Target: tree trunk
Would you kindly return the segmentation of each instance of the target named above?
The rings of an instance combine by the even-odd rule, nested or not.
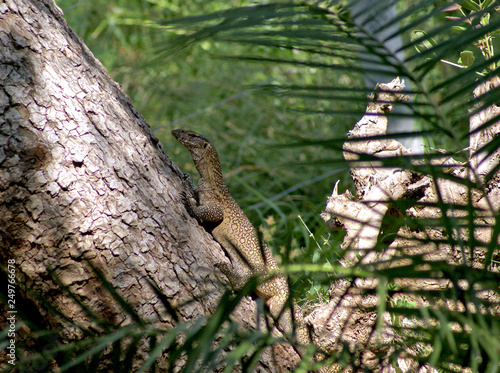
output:
[[[486,258],[494,253],[498,255],[498,237],[492,233],[500,206],[499,192],[498,151],[491,152],[489,156],[477,151],[493,141],[500,131],[500,121],[495,121],[470,137],[470,164],[457,162],[448,155],[430,158],[430,165],[434,167],[434,173],[430,169],[427,159],[412,159],[412,151],[390,137],[385,137],[387,129],[387,116],[398,102],[409,98],[403,94],[404,82],[397,78],[390,83],[377,85],[364,116],[347,135],[348,139],[343,145],[344,157],[349,164],[356,191],[356,197],[348,191],[339,195],[336,184],[322,215],[330,229],[347,231],[342,246],[345,251],[342,264],[346,269],[360,266],[380,275],[366,278],[353,276],[353,281],[340,280],[331,286],[331,303],[317,308],[312,315],[316,325],[321,325],[320,319],[337,326],[322,332],[324,341],[336,341],[334,348],[340,349],[343,342],[359,353],[361,365],[375,371],[391,372],[396,371],[387,360],[396,341],[397,335],[388,311],[379,316],[377,308],[382,301],[375,291],[385,275],[399,290],[392,292],[391,302],[410,300],[415,301],[415,307],[428,307],[468,314],[471,300],[460,292],[472,289],[472,298],[484,307],[479,311],[475,309],[470,313],[500,315],[500,298],[497,287],[472,282],[471,272],[480,279],[499,273]],[[435,368],[427,367],[418,370],[418,349],[410,345],[397,359],[401,372],[436,372]],[[500,110],[497,104],[484,107],[470,118],[470,133],[498,117]],[[498,77],[481,84],[474,91],[474,97],[479,98],[498,85]],[[423,221],[418,224],[404,224],[394,227],[383,226],[387,217],[408,216],[406,222]],[[436,270],[428,272],[426,265],[434,262],[439,268],[439,263],[445,263],[443,272]],[[452,326],[451,330],[459,332],[469,328],[467,321]],[[482,185],[478,183],[468,190],[467,181],[483,181],[489,172],[490,179]],[[448,228],[442,218],[445,212],[450,219],[455,219],[455,226]],[[405,321],[408,329],[421,325],[409,316]],[[382,319],[381,328],[374,328],[378,317]],[[469,203],[475,214],[469,215],[466,209]],[[390,269],[395,269],[396,276],[391,275]],[[470,219],[469,225],[462,222],[466,219]],[[448,210],[441,206],[451,206]]]
[[[39,328],[62,329],[59,338],[68,342],[84,338],[86,330],[102,331],[101,327],[80,304],[114,325],[125,326],[131,322],[131,317],[103,285],[99,273],[112,285],[143,321],[166,330],[183,321],[192,322],[214,311],[225,289],[227,278],[214,268],[214,264],[227,261],[221,248],[203,228],[189,216],[181,202],[180,193],[185,187],[181,172],[164,153],[158,140],[117,83],[111,80],[105,69],[67,25],[60,10],[52,0],[8,0],[0,4],[1,81],[0,100],[1,123],[0,128],[0,262],[7,270],[7,264],[15,263],[15,307],[17,321],[30,318]],[[255,302],[246,299],[233,316],[246,326],[255,326]],[[33,325],[25,326],[16,332],[17,350],[32,348],[36,338],[31,334]],[[261,371],[273,371],[271,354],[264,354],[259,365]],[[155,285],[166,297],[170,310],[158,298],[149,282]],[[7,312],[2,312],[1,326],[7,325]],[[57,357],[51,364],[61,364]]]
[[[20,355],[49,348],[33,331],[55,329],[60,342],[71,342],[106,333],[106,325],[124,328],[136,322],[164,333],[183,323],[191,325],[217,310],[227,287],[227,279],[214,265],[228,260],[219,245],[185,210],[179,194],[187,188],[182,174],[165,154],[142,116],[134,109],[130,100],[64,21],[62,14],[52,0],[8,0],[0,4],[0,115],[0,261],[8,288],[2,288],[4,303],[0,319],[2,329],[14,327],[14,358],[0,355],[16,362]],[[391,94],[368,108],[367,115],[355,127],[344,149],[346,159],[351,160],[358,200],[348,193],[330,196],[324,217],[332,228],[347,229],[344,248],[352,250],[343,260],[346,268],[358,261],[384,271],[386,263],[398,265],[397,252],[417,246],[422,237],[441,238],[442,230],[411,231],[403,227],[385,252],[376,251],[385,217],[396,212],[390,202],[418,197],[421,202],[436,202],[436,187],[440,188],[445,203],[466,204],[467,191],[445,179],[434,182],[430,177],[399,168],[379,169],[377,161],[359,161],[358,155],[387,157],[406,155],[408,150],[394,140],[358,141],[361,137],[386,134],[386,114],[403,95]],[[389,356],[392,341],[389,316],[384,313],[382,333],[375,333],[376,311],[365,309],[379,305],[377,296],[360,296],[361,291],[377,287],[375,279],[356,280],[356,286],[345,280],[335,283],[330,304],[317,308],[308,318],[320,345],[329,350],[342,350],[345,343],[363,353],[360,366],[382,368],[387,361],[376,356]],[[499,208],[497,173],[486,198],[470,193],[479,207],[485,204],[484,229],[477,231],[477,240],[488,243],[491,239],[491,223]],[[259,359],[255,371],[276,372],[290,368],[297,357],[291,348],[279,345],[278,354],[268,349]],[[245,296],[230,318],[249,329],[259,326],[256,302]],[[479,180],[498,165],[498,156],[482,163],[483,157],[474,151],[491,138],[477,136],[471,145],[472,166]],[[166,353],[156,362],[159,371],[185,364],[182,355],[170,362]],[[145,361],[153,348],[143,338],[136,354],[136,367]],[[434,207],[404,211],[412,217],[436,217],[440,211]],[[436,259],[456,264],[451,247],[435,249]],[[65,354],[58,354],[48,363],[53,370],[68,363]],[[99,371],[112,371],[110,356],[98,365]],[[398,80],[381,90],[399,91],[403,87]],[[478,113],[474,129],[482,124],[489,113]],[[481,258],[472,258],[472,268],[485,268]],[[414,283],[420,287],[442,286],[441,280],[430,283]],[[452,170],[455,177],[468,177],[459,166]],[[12,320],[29,322],[17,330]],[[31,370],[48,370],[46,365]],[[222,363],[212,371],[225,369]]]

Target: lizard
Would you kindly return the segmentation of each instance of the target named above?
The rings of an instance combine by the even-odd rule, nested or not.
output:
[[[312,343],[307,329],[303,321],[301,313],[293,300],[292,305],[293,311],[285,308],[290,293],[288,284],[284,276],[278,270],[278,266],[270,250],[265,244],[261,244],[257,231],[232,196],[224,182],[221,164],[215,146],[205,137],[191,130],[177,129],[171,132],[174,138],[190,151],[194,164],[200,176],[197,189],[197,205],[192,201],[185,192],[181,193],[183,203],[189,214],[202,223],[224,250],[229,258],[231,264],[222,263],[217,266],[228,278],[235,288],[241,288],[251,276],[256,274],[264,279],[257,287],[255,294],[264,300],[274,320],[277,320],[278,329],[283,333],[289,335],[294,332],[292,316],[296,318],[297,326],[295,330],[297,341],[301,347]],[[300,347],[298,352],[301,357],[304,351]],[[338,372],[340,369],[335,368],[330,372]]]

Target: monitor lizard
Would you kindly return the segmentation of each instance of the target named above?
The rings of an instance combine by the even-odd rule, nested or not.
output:
[[[197,205],[185,192],[181,193],[183,202],[189,214],[202,223],[224,250],[229,258],[231,264],[223,263],[216,265],[225,274],[236,289],[241,288],[252,275],[262,276],[263,281],[257,286],[256,294],[264,300],[269,309],[271,315],[277,322],[278,329],[286,335],[290,335],[295,331],[297,342],[302,346],[306,346],[312,342],[297,305],[293,302],[293,317],[290,309],[285,309],[289,296],[289,287],[285,278],[278,270],[278,266],[270,250],[265,244],[261,244],[257,231],[231,195],[223,180],[222,170],[218,154],[213,144],[206,138],[191,130],[177,129],[172,131],[173,137],[190,151],[195,166],[200,176],[197,191]],[[336,364],[329,369],[320,372],[338,372],[340,367]],[[296,351],[301,355],[303,350],[300,348]],[[294,317],[297,326],[294,331]]]

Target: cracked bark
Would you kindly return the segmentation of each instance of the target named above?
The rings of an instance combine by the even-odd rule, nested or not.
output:
[[[163,152],[161,146],[128,98],[65,22],[59,9],[49,0],[8,0],[0,4],[0,259],[2,266],[10,259],[15,259],[20,302],[25,297],[36,308],[42,325],[48,328],[63,328],[61,337],[69,341],[82,338],[81,330],[66,328],[65,322],[39,299],[31,297],[34,291],[85,328],[99,331],[100,327],[66,294],[62,292],[54,277],[80,298],[86,306],[116,325],[126,325],[132,321],[103,288],[87,261],[97,268],[144,320],[166,330],[176,323],[147,283],[148,278],[165,294],[180,321],[191,321],[213,312],[224,290],[227,280],[213,265],[227,259],[219,246],[184,210],[179,193],[185,188],[180,171]],[[348,194],[332,196],[325,216],[331,227],[348,229],[345,249],[354,247],[362,253],[365,265],[392,259],[397,248],[415,250],[421,237],[402,228],[396,241],[383,253],[371,253],[384,215],[391,212],[386,201],[418,194],[423,202],[436,201],[435,185],[439,185],[446,201],[457,203],[465,192],[445,180],[435,183],[427,176],[416,180],[404,170],[381,170],[368,167],[360,161],[353,169],[359,199],[381,202],[368,209]],[[359,309],[376,305],[377,298],[363,297],[343,280],[331,292],[332,302],[316,309],[307,319],[315,330],[320,345],[330,350],[340,349],[345,341],[352,347],[369,346],[363,359],[367,366],[380,363],[370,353],[370,348],[390,348],[391,335],[371,333],[374,320],[373,313],[351,311],[353,305]],[[498,172],[490,181],[489,195],[471,194],[484,210],[485,229],[475,232],[480,240],[489,241],[491,211],[499,211]],[[368,153],[377,156],[404,155],[407,151],[395,141],[356,142],[363,145],[362,151],[351,148],[354,141],[344,148],[347,157]],[[497,152],[484,162],[477,150],[492,137],[478,135],[471,144],[472,164],[479,180],[498,164]],[[261,359],[256,371],[269,372],[290,366],[287,350],[277,359],[267,352]],[[247,327],[255,327],[255,302],[246,298],[233,317]],[[350,135],[358,140],[364,136],[362,130],[371,129],[373,117],[367,116]],[[414,216],[431,216],[437,212],[434,207],[407,211]],[[477,114],[476,128],[492,115],[493,108]],[[437,259],[449,258],[450,251],[432,250]],[[384,117],[379,115],[381,127],[371,134],[385,134]],[[384,113],[392,108],[386,104],[368,109]],[[459,166],[450,164],[456,176],[466,177]],[[356,260],[356,255],[346,258],[346,267]],[[360,288],[374,286],[368,281],[358,283]],[[428,230],[425,234],[438,237],[441,232]],[[0,319],[2,327],[6,324],[4,311]],[[440,282],[420,285],[441,287]],[[485,84],[475,94],[491,88]],[[479,269],[482,258],[474,258]]]
[[[103,287],[89,264],[95,266],[144,320],[167,330],[175,324],[175,318],[163,306],[148,283],[147,278],[164,293],[180,321],[189,322],[213,313],[228,281],[213,265],[226,259],[219,245],[187,213],[181,202],[180,193],[185,187],[181,172],[163,152],[160,144],[141,115],[135,110],[130,100],[107,74],[106,70],[68,26],[59,8],[50,0],[8,0],[0,4],[0,246],[0,260],[2,265],[15,258],[18,287],[17,302],[37,309],[40,324],[47,328],[62,328],[61,338],[70,341],[82,338],[82,329],[102,331],[72,298],[62,291],[58,281],[79,298],[84,305],[115,325],[127,325],[132,321]],[[255,327],[255,302],[246,298],[232,316],[244,325]],[[256,370],[264,372],[276,371],[274,357],[266,352]],[[83,329],[67,328],[67,323],[45,306],[48,302]],[[6,323],[4,311],[0,319],[2,328]],[[29,329],[19,333],[29,339]],[[286,366],[290,363],[282,358],[281,365]],[[39,293],[44,301],[32,296]]]

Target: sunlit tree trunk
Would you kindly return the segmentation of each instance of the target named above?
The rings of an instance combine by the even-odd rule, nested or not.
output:
[[[375,7],[372,0],[350,0],[349,4],[354,21],[357,26],[366,33],[369,34],[376,40],[393,56],[398,59],[400,64],[404,66],[405,53],[402,49],[403,44],[399,29],[398,22],[393,21],[396,17],[396,6],[395,2],[389,0],[385,1],[378,1]],[[401,71],[387,71],[387,63],[376,57],[372,53],[364,52],[362,58],[362,66],[365,71],[365,86],[367,90],[372,90],[377,83],[389,83],[396,75],[405,78]],[[418,131],[415,126],[415,122],[411,114],[411,110],[403,105],[398,105],[394,112],[399,115],[391,117],[388,126],[388,133],[396,133]],[[424,151],[422,138],[418,136],[407,137],[399,140],[406,147],[416,153],[421,153]],[[409,91],[411,87],[405,87]],[[387,73],[381,73],[385,70]]]
[[[68,342],[84,338],[83,330],[103,331],[82,308],[81,303],[99,317],[115,325],[125,326],[131,322],[131,314],[123,309],[103,286],[92,267],[97,268],[144,322],[167,330],[179,322],[190,322],[212,313],[225,289],[227,279],[213,267],[215,263],[227,260],[221,248],[197,222],[188,216],[179,196],[184,187],[180,171],[165,154],[142,116],[134,108],[129,98],[107,74],[106,70],[68,26],[53,0],[9,0],[0,4],[0,264],[7,269],[7,263],[15,263],[15,307],[18,323],[25,317],[33,319],[40,328],[62,329],[59,338]],[[234,317],[248,327],[255,323],[255,303],[248,299]],[[17,333],[17,349],[35,342],[29,327],[25,326]],[[171,307],[168,312],[147,281],[157,286],[166,297]],[[268,353],[261,358],[261,371],[271,371],[271,357]],[[1,325],[6,325],[7,312],[1,312]],[[75,301],[68,293],[74,294],[80,301]],[[51,364],[59,364],[57,355]],[[65,319],[47,305],[61,312]]]
[[[402,158],[413,153],[396,140],[386,137],[388,114],[397,103],[409,99],[404,93],[404,81],[397,78],[388,84],[380,84],[370,97],[371,101],[366,110],[366,114],[347,135],[348,139],[343,145],[344,157],[349,164],[356,191],[355,197],[348,190],[340,194],[336,185],[322,216],[332,230],[346,230],[342,247],[346,252],[341,262],[347,269],[359,264],[370,267],[378,273],[407,266],[412,270],[421,271],[414,263],[414,258],[424,257],[426,263],[446,263],[450,274],[465,266],[470,271],[498,272],[487,259],[487,247],[498,247],[498,237],[492,233],[496,215],[500,207],[498,173],[499,156],[496,151],[488,156],[478,150],[493,142],[500,131],[500,120],[484,127],[485,123],[498,117],[500,110],[496,104],[485,107],[470,118],[470,130],[483,129],[470,137],[470,166],[447,156],[432,159],[433,168],[446,167],[446,172],[436,172],[437,177],[423,173],[429,168],[417,168],[426,164],[417,159],[406,162],[412,167],[405,167]],[[342,279],[332,285],[330,304],[316,309],[316,313],[346,331],[338,340],[357,346],[364,364],[373,369],[383,365],[391,367],[383,358],[390,355],[388,347],[395,343],[397,334],[387,312],[381,316],[375,310],[382,300],[367,290],[374,290],[382,283],[380,278],[355,278],[350,281]],[[403,269],[393,282],[401,289],[393,294],[391,302],[411,299],[418,306],[450,309],[466,313],[466,301],[460,295],[460,287],[473,287],[465,275],[455,283],[449,273],[406,277]],[[498,292],[488,289],[483,291],[478,290],[475,296],[485,302],[487,311],[498,314]],[[446,212],[453,220],[468,219],[473,223],[468,226],[457,224],[452,230],[444,227],[440,203],[454,207]],[[474,88],[474,95],[478,100],[500,84],[496,77]],[[412,227],[402,223],[391,227],[398,219],[391,218],[406,216],[417,220],[437,222],[426,226]],[[416,371],[417,363],[399,355],[398,364],[410,367],[402,371]],[[418,201],[406,210],[399,209],[398,201]],[[467,180],[484,182],[481,187],[467,189]],[[477,212],[470,218],[464,209],[469,203]],[[384,159],[401,159],[398,163],[383,167]],[[376,317],[383,318],[379,329],[374,328]],[[426,296],[434,291],[442,291],[439,298]],[[422,372],[437,372],[434,368],[426,367]],[[410,355],[418,356],[417,350],[408,349]],[[334,341],[332,330],[325,338]],[[375,157],[363,162],[362,155]],[[448,243],[453,241],[462,243],[462,247]],[[453,288],[452,296],[442,294]],[[485,175],[491,178],[485,182]],[[459,330],[455,324],[453,331]]]

